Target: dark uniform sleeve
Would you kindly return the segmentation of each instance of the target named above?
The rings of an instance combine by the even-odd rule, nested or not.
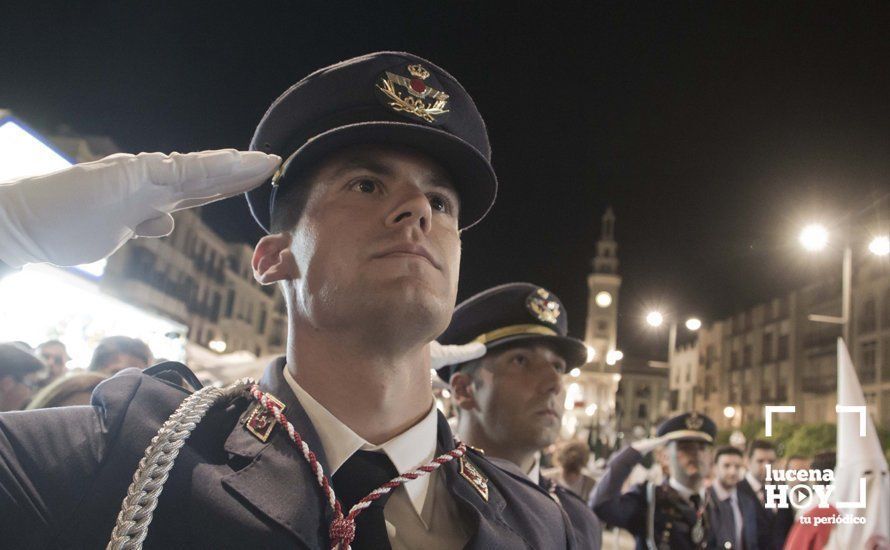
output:
[[[638,536],[645,536],[645,515],[646,505],[644,492],[638,488],[621,495],[622,487],[634,466],[642,460],[642,455],[631,447],[627,447],[616,455],[610,460],[605,474],[596,485],[591,501],[591,505],[594,511],[603,522],[609,525],[621,527]]]
[[[0,535],[0,545],[4,548],[44,548],[52,544],[60,527],[74,513],[91,486],[123,417],[128,396],[135,389],[132,384],[116,384],[120,406],[110,407],[94,396],[94,405],[0,413]]]

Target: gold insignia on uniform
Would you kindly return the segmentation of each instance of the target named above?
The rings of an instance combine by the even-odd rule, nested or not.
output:
[[[388,106],[398,112],[405,112],[416,116],[430,123],[434,122],[435,117],[450,112],[446,108],[449,95],[428,85],[425,81],[430,75],[429,71],[419,64],[414,64],[407,67],[411,78],[386,71],[377,84],[377,88],[389,99]],[[402,89],[408,93],[402,93]]]
[[[461,476],[467,480],[486,502],[489,500],[489,495],[488,480],[465,455],[460,457],[459,462],[459,472]]]
[[[703,418],[699,416],[696,412],[692,412],[685,420],[685,424],[688,429],[693,430],[699,430],[703,426],[704,420]]]
[[[256,403],[254,407],[249,414],[245,423],[246,429],[262,442],[266,442],[270,436],[272,431],[277,423],[277,421],[270,411],[260,403]],[[283,412],[286,405],[273,396],[267,393],[266,397],[271,401]]]
[[[560,305],[557,301],[550,299],[550,293],[540,287],[527,298],[526,303],[528,310],[540,321],[555,325],[561,313]]]

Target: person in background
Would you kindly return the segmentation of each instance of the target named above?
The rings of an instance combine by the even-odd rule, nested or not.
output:
[[[55,380],[37,392],[27,406],[27,410],[36,409],[90,404],[92,392],[99,383],[106,379],[108,375],[99,372],[80,371],[67,374]]]
[[[739,493],[754,499],[758,503],[757,512],[758,537],[761,541],[761,550],[778,550],[784,545],[784,534],[780,537],[775,533],[778,508],[765,508],[766,496],[764,487],[766,475],[766,466],[770,465],[774,467],[777,457],[775,446],[770,442],[762,439],[753,439],[748,447],[745,463],[747,471],[744,477],[738,484]]]
[[[508,283],[478,293],[456,307],[450,325],[438,340],[440,344],[457,345],[479,342],[486,346],[486,354],[479,358],[446,366],[436,371],[441,379],[449,381],[459,413],[457,433],[464,442],[483,451],[485,456],[517,480],[559,503],[581,548],[601,548],[601,531],[598,520],[582,499],[542,474],[541,451],[556,441],[564,408],[560,397],[563,388],[562,377],[572,368],[584,365],[587,352],[583,342],[568,336],[567,312],[555,294],[530,283]]]
[[[32,395],[33,389],[36,385],[45,367],[42,362],[20,346],[14,343],[2,343],[0,347],[0,411],[10,411],[21,410],[26,406]]]
[[[706,520],[703,480],[708,474],[712,461],[712,447],[717,431],[715,423],[706,416],[693,411],[672,417],[658,426],[656,437],[636,441],[610,458],[605,475],[598,481],[591,498],[591,506],[602,522],[625,529],[635,537],[637,550],[649,548],[695,549],[708,548],[713,538],[713,530]],[[670,476],[658,486],[649,481],[634,486],[628,491],[622,493],[622,488],[634,466],[640,463],[645,455],[666,444]]]
[[[714,535],[714,541],[718,548],[741,548],[753,550],[764,547],[758,539],[759,534],[757,522],[758,504],[755,498],[738,490],[738,486],[742,471],[743,453],[737,447],[725,446],[717,449],[714,461],[714,480],[708,491],[708,504],[707,508],[708,520]]]
[[[66,347],[61,341],[53,339],[44,342],[38,345],[36,349],[36,355],[47,367],[47,376],[42,382],[44,386],[63,376],[66,371],[66,365],[71,359],[67,351]]]
[[[571,491],[587,503],[596,481],[583,471],[590,458],[590,450],[586,443],[578,440],[570,440],[559,445],[555,454],[555,461],[558,467],[558,473],[553,480],[558,484]]]
[[[110,376],[127,368],[145,369],[153,363],[153,356],[151,350],[142,340],[124,336],[112,336],[102,339],[93,354],[88,370],[92,372],[103,373]]]

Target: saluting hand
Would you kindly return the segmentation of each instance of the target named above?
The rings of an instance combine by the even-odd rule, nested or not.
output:
[[[449,365],[454,365],[482,357],[486,352],[486,348],[484,344],[478,342],[474,342],[463,345],[442,345],[435,341],[430,343],[431,365],[434,370]]]
[[[162,237],[171,233],[174,226],[172,212],[209,203],[243,193],[260,185],[270,177],[281,161],[280,157],[254,151],[248,152],[227,149],[184,154],[174,153],[167,155],[160,153],[116,154],[97,161],[81,164],[50,174],[0,184],[0,261],[14,267],[43,262],[64,266],[93,262],[108,256],[133,237]]]
[[[630,446],[637,450],[640,454],[645,455],[662,446],[671,440],[670,434],[658,437],[648,438],[636,441],[630,444]]]

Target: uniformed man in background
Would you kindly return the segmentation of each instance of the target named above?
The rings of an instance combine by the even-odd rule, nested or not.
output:
[[[709,471],[716,426],[708,416],[692,412],[678,415],[667,420],[658,427],[656,437],[635,442],[610,459],[605,475],[600,479],[591,498],[593,509],[603,523],[624,528],[635,536],[637,550],[668,550],[718,547],[709,526],[703,482]],[[621,489],[634,466],[642,461],[643,456],[661,445],[666,445],[666,456],[669,466],[669,477],[658,487],[650,482],[639,484],[622,495]]]
[[[168,362],[144,371],[126,369],[98,387],[91,406],[0,415],[0,527],[5,548],[102,547],[110,539],[109,548],[153,547],[382,548],[575,548],[574,533],[564,525],[562,508],[537,488],[514,478],[453,438],[446,421],[435,409],[431,392],[429,343],[449,325],[457,290],[461,231],[479,222],[494,202],[496,183],[485,126],[470,96],[449,73],[412,54],[381,52],[342,62],[305,77],[274,102],[258,126],[250,148],[270,155],[246,156],[233,151],[190,156],[124,156],[72,169],[77,178],[99,178],[99,184],[56,189],[48,176],[2,190],[13,206],[2,211],[3,233],[14,237],[0,248],[0,260],[11,269],[32,261],[81,262],[97,259],[133,236],[159,236],[172,231],[171,211],[222,197],[245,182],[231,176],[242,161],[253,163],[251,180],[266,172],[277,156],[285,159],[271,182],[247,193],[252,214],[269,235],[258,242],[253,260],[254,277],[262,284],[280,284],[288,303],[288,354],[271,364],[257,386],[245,381],[222,389],[204,388],[190,395],[183,383],[199,384],[184,366]],[[105,219],[76,226],[85,235],[108,229],[84,248],[68,248],[59,228],[37,224],[29,205],[52,195],[79,201],[72,189],[113,190],[104,204],[123,203]],[[193,191],[192,178],[212,189],[219,178],[232,184],[217,195]]]
[[[448,329],[438,340],[444,345],[461,345],[476,342],[485,344],[486,354],[481,358],[440,368],[438,375],[450,383],[458,414],[457,432],[463,441],[484,451],[486,457],[497,463],[519,480],[526,481],[559,500],[582,548],[598,549],[601,545],[601,531],[596,517],[581,498],[542,475],[540,469],[540,451],[555,442],[559,434],[563,412],[563,376],[570,370],[586,363],[587,350],[582,341],[567,336],[567,312],[556,295],[538,286],[526,283],[510,283],[481,292],[458,305]]]

